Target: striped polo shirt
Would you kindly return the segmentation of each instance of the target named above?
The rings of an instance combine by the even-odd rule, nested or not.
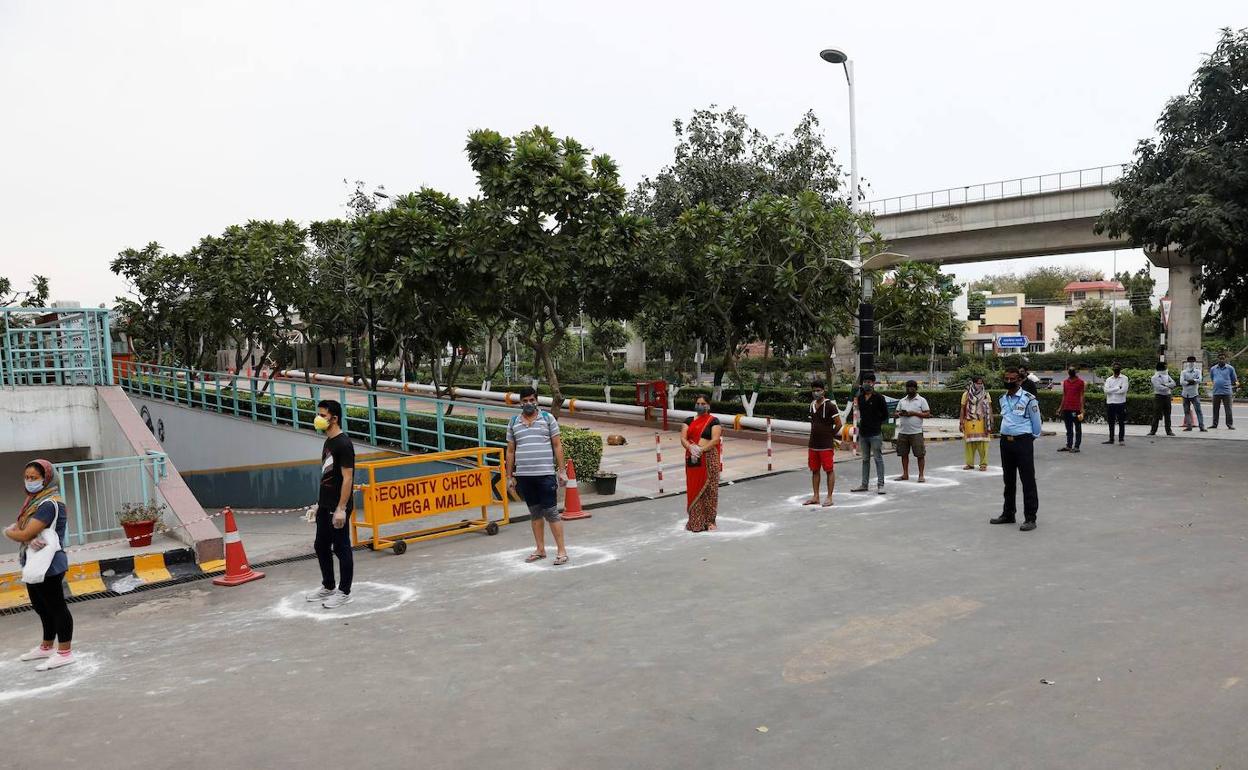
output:
[[[554,453],[552,443],[553,438],[560,435],[560,429],[556,420],[546,412],[540,412],[531,425],[526,424],[522,416],[515,416],[509,423],[507,433],[507,440],[516,444],[515,476],[547,476],[556,474]]]

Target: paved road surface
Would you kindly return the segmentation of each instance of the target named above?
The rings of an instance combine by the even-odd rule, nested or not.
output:
[[[157,767],[584,768],[861,768],[1238,767],[1248,755],[1248,666],[1242,658],[1248,611],[1243,562],[1246,541],[1244,463],[1234,444],[1174,441],[1089,449],[1079,456],[1057,455],[1049,438],[1040,446],[1041,528],[1031,533],[985,523],[999,509],[1000,477],[960,470],[960,444],[934,445],[928,485],[889,483],[886,497],[838,494],[835,509],[805,509],[785,499],[805,491],[805,473],[787,474],[722,489],[720,534],[685,534],[679,498],[624,505],[568,525],[573,561],[568,567],[526,567],[520,561],[531,545],[526,527],[414,546],[404,555],[358,553],[356,601],[337,615],[309,610],[300,593],[316,584],[315,563],[306,560],[272,568],[265,580],[228,590],[205,582],[74,605],[82,661],[44,675],[12,660],[36,638],[30,613],[0,618],[0,735],[8,767]],[[841,465],[841,490],[853,479]]]

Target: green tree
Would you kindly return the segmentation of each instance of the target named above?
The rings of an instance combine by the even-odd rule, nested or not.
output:
[[[127,295],[116,298],[120,330],[127,334],[137,355],[142,359],[160,364],[205,368],[212,366],[216,351],[223,346],[228,326],[215,311],[212,294],[203,284],[203,275],[199,265],[190,255],[167,252],[157,243],[153,242],[140,249],[124,249],[110,264],[111,271],[128,281]]]
[[[1148,266],[1144,266],[1134,273],[1123,271],[1116,274],[1115,279],[1123,285],[1131,308],[1134,314],[1143,316],[1155,312],[1151,299],[1156,283]]]
[[[0,307],[8,307],[16,305],[23,307],[46,307],[49,299],[49,281],[47,277],[40,275],[33,275],[30,282],[31,288],[23,291],[14,290],[11,280],[6,277],[0,276]]]
[[[1197,266],[1203,301],[1213,304],[1213,316],[1220,324],[1242,318],[1248,303],[1248,198],[1248,29],[1224,29],[1215,50],[1199,66],[1186,94],[1170,99],[1156,123],[1157,136],[1137,143],[1134,160],[1112,187],[1118,204],[1099,218],[1095,229],[1116,238],[1126,236],[1133,246],[1158,251],[1174,249]]]
[[[970,291],[968,294],[968,320],[981,320],[986,310],[986,295],[981,291]]]
[[[1145,313],[1119,314],[1117,319],[1116,342],[1118,348],[1133,349],[1148,349],[1158,345],[1160,328],[1159,313],[1156,308],[1147,308]]]
[[[876,317],[881,339],[881,348],[894,352],[933,355],[948,352],[951,345],[960,347],[961,329],[953,312],[952,303],[962,291],[951,276],[942,273],[939,266],[932,263],[900,262],[878,288],[875,297]],[[951,343],[952,331],[956,325],[959,332]]]
[[[542,363],[558,412],[562,397],[552,352],[567,335],[569,321],[591,306],[595,316],[603,320],[631,317],[648,279],[649,257],[639,249],[648,223],[641,217],[624,212],[626,195],[615,161],[605,155],[590,157],[587,148],[573,138],[558,139],[548,128],[538,127],[509,139],[487,129],[471,132],[466,149],[482,196],[469,202],[465,217],[471,244],[464,267],[481,275],[480,297],[517,321],[517,335]]]
[[[696,110],[687,122],[673,121],[677,140],[673,163],[652,177],[644,177],[629,201],[632,208],[663,226],[674,224],[685,211],[704,203],[728,213],[765,195],[792,196],[804,191],[814,192],[826,205],[836,201],[843,174],[832,149],[825,146],[814,112],[807,112],[789,136],[767,136],[750,125],[746,117],[734,108],[719,111],[712,105],[707,109]]]
[[[1086,301],[1057,331],[1058,338],[1057,349],[1064,351],[1073,351],[1106,346],[1110,345],[1112,314],[1109,306],[1096,300]]]
[[[630,337],[629,332],[623,324],[617,321],[608,320],[591,322],[589,338],[592,349],[603,358],[606,365],[606,384],[611,384],[612,376],[615,368],[614,351],[629,344]]]

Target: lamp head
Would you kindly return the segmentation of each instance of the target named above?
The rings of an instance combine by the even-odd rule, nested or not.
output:
[[[823,60],[833,64],[844,64],[848,59],[847,54],[840,50],[836,49],[825,49],[820,52],[820,56]]]

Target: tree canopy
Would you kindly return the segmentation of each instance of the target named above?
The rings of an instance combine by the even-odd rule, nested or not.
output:
[[[1224,29],[1214,50],[1197,69],[1187,93],[1169,100],[1156,123],[1157,135],[1138,142],[1134,160],[1112,187],[1118,204],[1101,216],[1095,228],[1114,237],[1127,236],[1133,246],[1158,251],[1175,250],[1200,268],[1198,279],[1204,301],[1213,303],[1213,315],[1221,322],[1238,320],[1248,314],[1248,188],[1248,29]]]

